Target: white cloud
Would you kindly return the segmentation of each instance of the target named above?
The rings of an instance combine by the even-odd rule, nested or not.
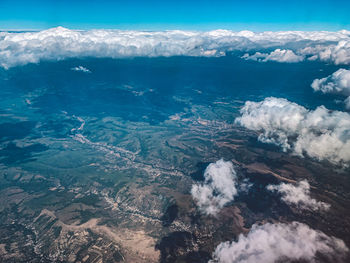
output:
[[[259,140],[266,143],[272,143],[281,146],[284,151],[290,150],[295,154],[301,156],[307,155],[318,160],[327,160],[332,163],[347,166],[350,160],[350,114],[338,111],[330,111],[323,106],[318,107],[314,110],[309,110],[297,104],[281,98],[270,97],[260,102],[255,102],[247,101],[244,106],[240,111],[242,115],[236,119],[236,123],[259,133]]]
[[[350,96],[350,70],[342,69],[340,69],[327,77],[319,79],[315,79],[312,84],[312,88],[316,91],[320,91],[324,93],[338,93],[343,94],[347,96]]]
[[[297,208],[302,209],[314,211],[321,210],[328,210],[330,207],[330,205],[326,203],[318,201],[315,199],[311,198],[310,193],[310,186],[307,180],[304,180],[299,182],[297,186],[287,183],[282,183],[278,185],[268,185],[267,188],[270,191],[276,191],[282,195],[281,199],[286,203],[290,205],[296,206]]]
[[[348,249],[342,240],[334,237],[330,237],[320,231],[314,230],[310,228],[306,225],[298,222],[292,222],[291,224],[277,223],[275,224],[253,225],[247,236],[241,234],[238,238],[237,242],[225,242],[218,245],[213,255],[214,260],[210,262],[231,263],[254,263],[258,262],[271,263],[281,260],[286,261],[286,259],[295,260],[306,260],[312,262],[315,260],[317,252],[329,258],[333,262],[340,261]]]
[[[71,68],[71,70],[76,71],[80,71],[86,73],[91,73],[91,71],[85,67],[81,66],[79,66]]]
[[[284,63],[293,63],[300,62],[304,60],[304,56],[298,55],[297,55],[291,50],[277,49],[270,53],[263,53],[257,52],[253,55],[245,54],[242,58],[246,59],[247,60],[253,60],[263,62],[272,61]]]
[[[311,87],[316,91],[320,91],[323,93],[327,93],[340,94],[348,97],[345,101],[346,107],[350,109],[350,70],[342,69],[340,69],[338,70],[332,74],[324,78],[318,79],[316,79],[312,82]]]
[[[179,30],[154,32],[138,31],[102,30],[79,31],[58,27],[38,32],[13,33],[5,32],[0,32],[0,65],[5,68],[32,63],[36,63],[42,60],[60,60],[75,57],[103,57],[118,58],[143,56],[147,57],[164,56],[220,56],[231,51],[249,51],[262,52],[272,48],[277,50],[267,55],[266,59],[270,60],[295,62],[300,61],[302,57],[306,57],[339,64],[350,64],[350,32],[345,30],[336,32],[328,32],[324,31],[308,32],[297,31],[265,32],[256,33],[249,31],[236,32],[225,30],[217,30],[206,32],[184,31]]]
[[[314,46],[310,45],[307,46],[298,50],[298,53],[302,55],[309,55],[309,60],[318,60],[327,62],[331,62],[337,65],[346,64],[344,65],[350,64],[350,41],[347,39],[339,39],[336,43],[332,43],[320,44]],[[348,36],[350,31],[345,31]]]
[[[236,181],[237,177],[232,162],[221,159],[214,163],[211,163],[206,169],[204,173],[205,182],[201,184],[195,184],[192,186],[191,193],[193,197],[200,209],[200,210],[209,215],[214,215],[229,202],[234,200],[234,198],[237,194]]]
[[[254,184],[250,182],[248,178],[243,179],[239,184],[239,187],[238,188],[239,192],[248,193],[250,189],[253,185]]]

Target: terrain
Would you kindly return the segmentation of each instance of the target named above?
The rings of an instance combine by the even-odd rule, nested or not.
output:
[[[269,63],[264,65],[231,57],[213,58],[176,57],[172,58],[106,59],[72,59],[56,62],[42,62],[0,71],[0,262],[207,262],[220,242],[235,240],[242,233],[247,233],[254,223],[299,221],[340,239],[350,248],[350,170],[324,161],[298,157],[275,146],[259,142],[256,133],[240,126],[234,121],[246,100],[257,100],[277,94],[311,108],[321,104],[335,110],[342,107],[333,100],[312,92],[310,84],[320,73],[319,68],[326,72],[334,72],[334,66],[311,62],[304,62],[300,65]],[[252,185],[249,192],[242,193],[215,216],[205,215],[197,207],[190,193],[193,184],[204,180],[203,173],[207,166],[222,158],[234,164],[239,184],[248,182]],[[307,178],[312,188],[312,197],[332,205],[326,213],[299,210],[283,203],[277,195],[266,190],[266,185],[284,182],[294,183]],[[70,70],[80,64],[89,69],[90,73]],[[278,68],[280,76],[274,76]]]

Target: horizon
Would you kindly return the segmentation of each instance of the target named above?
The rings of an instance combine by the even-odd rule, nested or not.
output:
[[[44,28],[18,28],[20,29],[12,28],[4,29],[0,28],[0,32],[16,33],[27,32],[39,32],[59,28],[67,29],[73,31],[86,31],[101,30],[124,31],[128,31],[151,32],[163,32],[172,31],[195,32],[201,32],[224,31],[229,31],[235,33],[243,32],[246,31],[255,33],[274,32],[331,32],[341,32],[346,31],[350,32],[350,28],[343,28],[335,30],[310,30],[306,29],[304,30],[300,29],[290,30],[289,29],[283,30],[284,29],[278,30],[255,30],[248,28],[237,29],[221,28],[220,27],[211,29],[184,29],[180,28],[164,29],[140,29],[116,28],[118,27],[112,28],[80,28],[68,27],[60,25]]]
[[[0,19],[0,29],[4,31],[30,31],[39,31],[59,26],[72,29],[88,30],[93,29],[109,29],[155,31],[174,30],[208,31],[220,28],[235,31],[248,30],[256,32],[269,31],[329,31],[350,30],[350,23],[347,10],[350,10],[350,3],[342,0],[333,1],[325,0],[319,1],[316,6],[314,1],[304,1],[282,2],[272,0],[263,2],[254,0],[249,2],[240,1],[220,0],[213,3],[207,0],[198,2],[172,1],[163,2],[156,0],[151,0],[146,3],[138,0],[126,3],[125,2],[108,0],[102,1],[91,0],[87,2],[79,0],[71,2],[65,0],[61,1],[52,0],[48,1],[39,0],[25,1],[21,0],[17,1],[2,0],[0,4],[0,10],[4,10]]]

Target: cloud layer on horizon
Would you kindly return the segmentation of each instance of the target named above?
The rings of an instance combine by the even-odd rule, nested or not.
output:
[[[303,58],[307,59],[324,61],[336,64],[350,64],[350,31],[343,30],[336,32],[319,31],[309,32],[297,31],[263,32],[256,33],[249,31],[234,32],[227,30],[216,30],[207,32],[189,31],[182,31],[178,30],[153,32],[141,31],[99,30],[80,31],[59,27],[37,32],[22,32],[18,33],[0,32],[0,65],[5,68],[32,63],[37,63],[43,60],[59,60],[76,57],[107,57],[111,58],[171,56],[221,56],[231,51],[252,52],[261,52],[267,49],[276,49],[266,56],[266,60],[285,62],[289,60],[295,62]]]
[[[247,101],[244,106],[240,111],[241,117],[236,118],[235,122],[250,130],[256,131],[259,135],[258,139],[263,142],[268,143],[272,143],[281,146],[284,151],[290,150],[296,155],[303,157],[305,154],[318,160],[327,160],[334,164],[347,166],[350,161],[350,114],[345,112],[335,111],[331,111],[322,106],[317,107],[315,110],[309,110],[297,104],[281,98],[270,97],[258,102]]]
[[[278,185],[267,185],[267,190],[281,194],[281,198],[286,204],[294,206],[298,208],[298,209],[314,211],[323,210],[328,210],[330,207],[330,205],[312,198],[310,195],[310,186],[307,180],[303,180],[298,183],[298,185],[294,185],[289,183],[282,183]]]
[[[236,187],[236,183],[237,177],[232,162],[228,161],[227,162],[221,159],[216,162],[209,164],[204,173],[205,182],[199,184],[195,184],[192,186],[191,193],[193,198],[196,202],[200,210],[204,213],[208,215],[216,215],[219,211],[222,208],[228,203],[234,200],[234,197],[239,193]]]
[[[314,80],[311,85],[314,91],[320,91],[325,94],[326,93],[338,94],[348,97],[344,100],[347,109],[350,109],[350,70],[348,70],[341,68],[332,74],[324,78]]]
[[[211,262],[230,263],[253,263],[258,262],[271,263],[286,259],[297,260],[305,260],[313,262],[318,253],[329,258],[334,262],[339,262],[348,250],[343,241],[337,238],[328,236],[324,233],[320,231],[314,230],[302,223],[297,222],[293,222],[289,224],[279,223],[273,224],[269,223],[262,225],[253,225],[250,231],[246,236],[242,234],[238,237],[237,242],[224,242],[219,244],[216,248]]]

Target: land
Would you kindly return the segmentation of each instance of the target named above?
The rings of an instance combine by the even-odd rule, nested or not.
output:
[[[175,96],[167,96],[142,86],[107,84],[98,79],[90,86],[84,82],[93,75],[68,83],[60,84],[60,75],[46,85],[38,87],[22,79],[17,72],[0,72],[0,83],[6,83],[12,78],[12,84],[0,91],[3,98],[0,105],[0,262],[207,262],[220,242],[236,240],[239,234],[247,233],[253,224],[269,222],[302,222],[327,234],[342,239],[350,248],[350,169],[307,158],[300,158],[275,146],[263,144],[257,140],[257,134],[246,130],[234,123],[244,101],[222,96],[213,99],[208,91],[195,92],[197,96],[208,96],[199,101],[181,91]],[[242,193],[222,209],[217,216],[209,216],[200,212],[190,193],[192,185],[204,180],[203,173],[208,164],[221,159],[234,162],[239,184],[248,180],[252,185],[249,193]],[[279,197],[266,190],[266,185],[284,182],[292,184],[307,178],[311,186],[311,196],[332,206],[326,213],[299,210],[283,203]],[[55,67],[48,75],[62,74]],[[14,83],[29,84],[23,90]],[[350,260],[349,254],[344,262]],[[12,88],[17,87],[17,94]]]

